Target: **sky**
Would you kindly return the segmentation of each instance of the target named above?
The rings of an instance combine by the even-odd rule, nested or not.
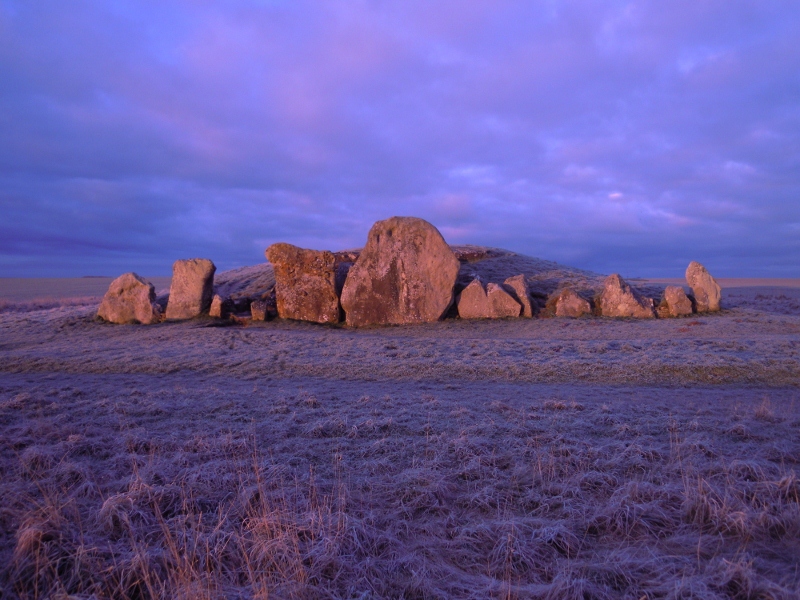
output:
[[[224,2],[151,0],[0,0],[0,277],[67,277],[135,272],[148,276],[169,275],[174,259],[196,257],[211,258],[220,270],[263,262],[265,247],[279,240],[310,248],[335,250],[363,246],[372,222],[396,215],[421,217],[436,225],[449,243],[489,245],[600,272],[649,277],[681,277],[690,260],[701,261],[714,275],[726,277],[800,277],[800,4],[797,0],[540,1],[470,0],[228,0]]]

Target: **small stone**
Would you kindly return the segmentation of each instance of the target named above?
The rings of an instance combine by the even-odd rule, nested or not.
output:
[[[667,286],[664,291],[661,301],[657,308],[659,316],[677,317],[691,315],[692,313],[692,303],[682,287],[676,286]]]
[[[267,321],[267,302],[264,300],[255,300],[250,303],[250,307],[251,317],[253,321]]]
[[[211,306],[209,310],[209,316],[215,318],[227,318],[233,311],[235,304],[230,298],[224,298],[217,294],[215,294],[212,299]]]
[[[720,311],[721,289],[719,285],[702,264],[693,261],[688,266],[685,274],[687,282],[692,289],[695,300],[698,313]]]
[[[522,305],[509,294],[501,285],[494,283],[487,284],[487,297],[490,308],[490,318],[504,318],[519,317],[523,309]]]
[[[336,289],[336,266],[334,253],[327,251],[318,251],[300,248],[287,243],[278,243],[270,246],[266,251],[267,258],[274,266],[276,286],[277,314],[282,318],[323,323],[338,323],[341,318],[339,299]]]
[[[122,275],[112,281],[100,304],[97,315],[105,321],[118,324],[131,323],[152,324],[161,321],[161,311],[156,301],[155,290],[153,285],[135,273],[130,272]]]
[[[173,266],[173,274],[165,317],[170,320],[189,319],[199,316],[210,309],[213,292],[213,279],[216,268],[213,262],[207,259],[189,259],[176,261]]]
[[[655,318],[654,300],[643,297],[617,274],[613,274],[606,278],[602,290],[596,300],[601,316],[616,317]]]
[[[487,294],[480,280],[476,278],[460,293],[456,299],[456,303],[459,317],[463,319],[476,319],[489,318],[490,314],[490,309]]]
[[[586,314],[591,314],[591,304],[574,290],[570,288],[563,288],[550,296],[547,301],[546,310],[548,314],[558,317],[578,318]]]
[[[522,306],[498,284],[489,283],[485,291],[480,279],[475,279],[461,292],[456,300],[459,317],[463,319],[502,318],[513,317],[518,317],[522,310]]]
[[[522,311],[521,316],[527,318],[532,318],[534,311],[530,297],[530,292],[524,275],[521,274],[516,276],[510,277],[505,280],[504,286],[511,295],[522,307]]]

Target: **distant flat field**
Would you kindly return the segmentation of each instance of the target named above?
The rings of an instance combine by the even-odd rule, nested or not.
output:
[[[715,278],[721,288],[756,287],[777,287],[800,288],[800,278]],[[633,283],[644,282],[651,284],[680,285],[686,285],[686,280],[682,278],[658,278],[652,279],[644,278],[642,279],[631,279]]]
[[[109,277],[87,277],[85,278],[0,278],[0,298],[12,302],[22,302],[44,298],[55,298],[53,299],[84,297],[103,296],[107,290],[113,278]],[[172,278],[166,277],[149,278],[155,287],[157,292],[168,289]]]

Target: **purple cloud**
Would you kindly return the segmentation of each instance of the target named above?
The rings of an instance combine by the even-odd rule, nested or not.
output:
[[[680,276],[689,260],[701,260],[717,275],[800,276],[800,45],[796,42],[800,11],[795,2],[549,2],[407,2],[397,6],[363,2],[260,1],[206,2],[0,2],[0,276],[111,274],[133,269],[152,275],[168,273],[174,258],[206,255],[223,268],[260,262],[266,245],[281,240],[317,248],[359,247],[373,221],[400,213],[431,219],[451,242],[495,245],[587,268],[636,275]]]

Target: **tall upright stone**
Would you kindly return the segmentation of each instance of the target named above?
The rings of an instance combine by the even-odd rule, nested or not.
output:
[[[318,251],[301,248],[285,243],[276,243],[267,248],[266,257],[273,264],[276,283],[275,287],[278,315],[282,318],[322,323],[338,323],[341,319],[339,299],[336,290],[336,263],[334,254],[329,251]]]
[[[156,298],[154,286],[150,283],[135,273],[130,272],[122,275],[112,281],[100,304],[97,316],[106,321],[119,324],[130,323],[152,324],[158,322],[161,316],[160,307],[155,303]]]
[[[617,274],[612,274],[605,279],[603,289],[594,301],[602,316],[617,317],[656,318],[654,301],[641,295]]]
[[[534,311],[530,297],[530,291],[524,275],[520,274],[506,279],[503,284],[506,289],[511,295],[522,307],[522,312],[520,316],[527,318],[532,318]]]
[[[452,303],[454,288],[460,264],[436,227],[421,219],[412,217],[394,217],[374,224],[369,233],[366,245],[348,273],[342,290],[341,301],[348,325],[359,326],[374,324],[397,324],[431,322],[441,319]]]
[[[170,320],[191,319],[209,311],[211,305],[213,293],[213,279],[216,268],[213,262],[207,259],[198,259],[175,260],[166,313],[166,318]]]
[[[720,311],[721,289],[719,285],[702,264],[692,261],[688,266],[685,274],[687,282],[692,289],[695,300],[698,313],[703,312]]]

